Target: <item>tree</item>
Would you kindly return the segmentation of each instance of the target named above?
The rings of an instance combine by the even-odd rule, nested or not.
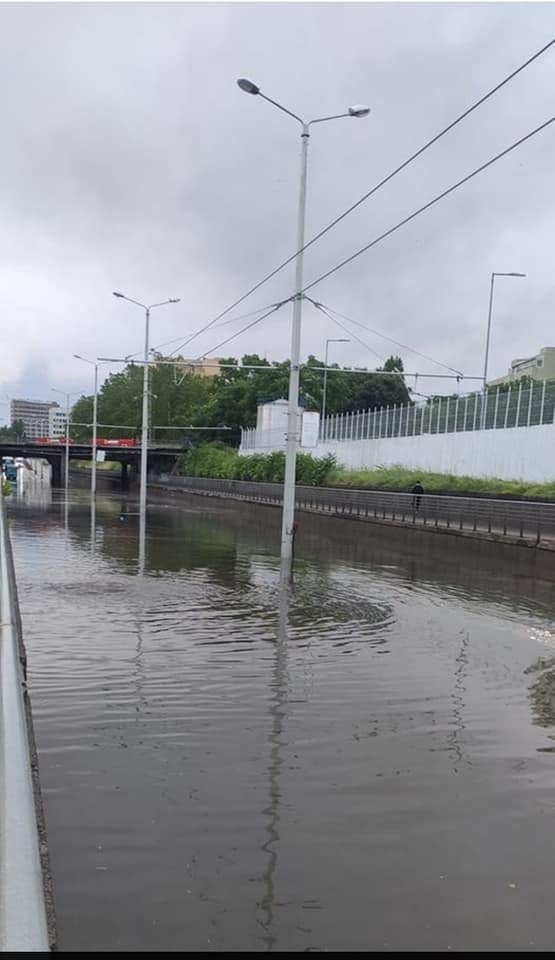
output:
[[[165,363],[153,364],[150,369],[150,418],[156,440],[175,440],[187,437],[187,431],[179,432],[176,427],[216,428],[225,426],[230,429],[220,435],[226,443],[237,444],[240,438],[240,429],[255,426],[258,404],[288,397],[289,362],[270,362],[254,354],[243,356],[241,364],[234,358],[224,359],[218,376],[204,378],[182,370],[176,357],[176,365]],[[356,374],[333,367],[334,372],[328,374],[327,409],[330,414],[410,402],[409,394],[403,377],[384,376],[386,369],[402,371],[402,361],[397,356],[386,361],[383,372],[364,370]],[[98,418],[99,424],[115,424],[115,427],[99,427],[99,437],[137,436],[141,430],[143,375],[143,366],[128,364],[124,370],[107,378],[99,393]],[[324,362],[311,355],[300,371],[300,402],[306,409],[321,410]],[[93,397],[83,395],[72,408],[72,423],[90,425],[92,420]],[[91,440],[92,426],[74,426],[71,431],[76,440]],[[198,429],[194,434],[195,440],[217,439],[218,431]],[[157,354],[154,359],[161,362],[164,358]]]
[[[0,428],[0,439],[7,441],[13,441],[18,442],[24,439],[26,434],[24,422],[20,419],[16,419],[11,425]]]

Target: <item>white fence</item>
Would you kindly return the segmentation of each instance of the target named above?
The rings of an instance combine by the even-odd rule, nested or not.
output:
[[[443,397],[425,405],[398,405],[333,415],[320,424],[319,441],[347,441],[416,436],[427,434],[450,433],[542,425],[555,423],[555,383],[544,382],[524,388],[521,382],[518,387],[499,388],[494,392],[453,397]],[[271,436],[253,428],[242,431],[241,452],[285,447],[285,434],[278,438],[275,429]]]
[[[555,481],[555,426],[551,424],[503,430],[484,430],[403,437],[379,438],[375,440],[329,441],[320,444],[314,452],[319,458],[332,453],[341,465],[348,469],[375,469],[379,467],[405,467],[412,470],[428,471],[451,475],[526,481],[536,483]]]
[[[555,385],[544,382],[524,389],[521,382],[517,388],[499,389],[483,394],[439,398],[434,402],[421,406],[410,405],[406,406],[397,405],[378,409],[336,415],[326,419],[320,429],[320,441],[337,440],[354,440],[412,436],[426,434],[448,433],[533,426],[553,423],[555,412]]]
[[[412,469],[459,475],[533,482],[555,481],[555,384],[545,382],[528,388],[499,389],[486,395],[475,394],[462,397],[439,398],[436,402],[419,407],[413,405],[336,415],[329,418],[321,426],[318,446],[311,451],[319,458],[332,453],[341,465],[350,469],[402,466]],[[280,443],[264,444],[254,431],[243,431],[240,452],[244,454],[268,452],[285,449],[285,435]]]

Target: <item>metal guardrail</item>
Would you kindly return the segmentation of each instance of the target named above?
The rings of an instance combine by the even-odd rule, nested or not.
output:
[[[402,493],[342,488],[296,486],[296,508],[331,514],[402,523],[429,529],[442,529],[462,532],[483,533],[539,544],[543,540],[555,540],[555,504],[540,502],[422,494],[418,498],[409,493]],[[282,501],[282,484],[188,477],[163,477],[164,483],[206,495],[213,495],[280,505]]]
[[[20,658],[21,643],[14,574],[3,498],[0,491],[0,951],[5,952],[45,952],[49,950],[46,910],[31,766],[31,761],[24,696],[25,683],[23,667]]]

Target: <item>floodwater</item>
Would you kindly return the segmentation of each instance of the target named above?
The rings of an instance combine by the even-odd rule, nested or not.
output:
[[[279,512],[185,495],[149,506],[146,571],[138,572],[136,504],[115,494],[99,496],[92,539],[87,493],[75,491],[64,506],[63,493],[29,486],[9,506],[57,907],[61,951],[372,951],[551,950],[553,943],[553,878],[555,870],[555,602],[552,566],[538,563],[532,551],[462,543],[458,538],[406,535],[367,525],[301,515],[295,592],[288,602],[278,591]]]

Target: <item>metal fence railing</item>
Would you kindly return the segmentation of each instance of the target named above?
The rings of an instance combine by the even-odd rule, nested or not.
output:
[[[296,486],[296,508],[323,513],[403,523],[421,527],[490,534],[513,540],[523,540],[535,544],[545,541],[555,541],[555,503],[422,494],[416,497],[410,493],[319,487]],[[282,503],[282,484],[188,477],[163,477],[164,483],[208,496],[227,497],[277,505]]]
[[[0,951],[5,952],[46,952],[49,948],[46,911],[31,767],[31,762],[24,693],[24,674],[20,656],[21,642],[14,576],[3,498],[0,490]]]
[[[320,424],[319,442],[346,441],[406,437],[423,435],[534,426],[555,423],[555,381],[542,381],[524,387],[522,381],[517,385],[501,385],[495,390],[461,396],[438,397],[424,405],[398,405],[332,415]],[[241,451],[285,448],[285,434],[276,445],[275,437],[266,437],[253,428],[242,430]]]
[[[517,386],[499,387],[494,391],[459,396],[441,397],[425,405],[398,405],[371,410],[334,415],[326,419],[320,428],[320,440],[347,440],[397,437],[533,426],[553,423],[555,416],[555,384],[545,381],[523,388],[522,382]]]

